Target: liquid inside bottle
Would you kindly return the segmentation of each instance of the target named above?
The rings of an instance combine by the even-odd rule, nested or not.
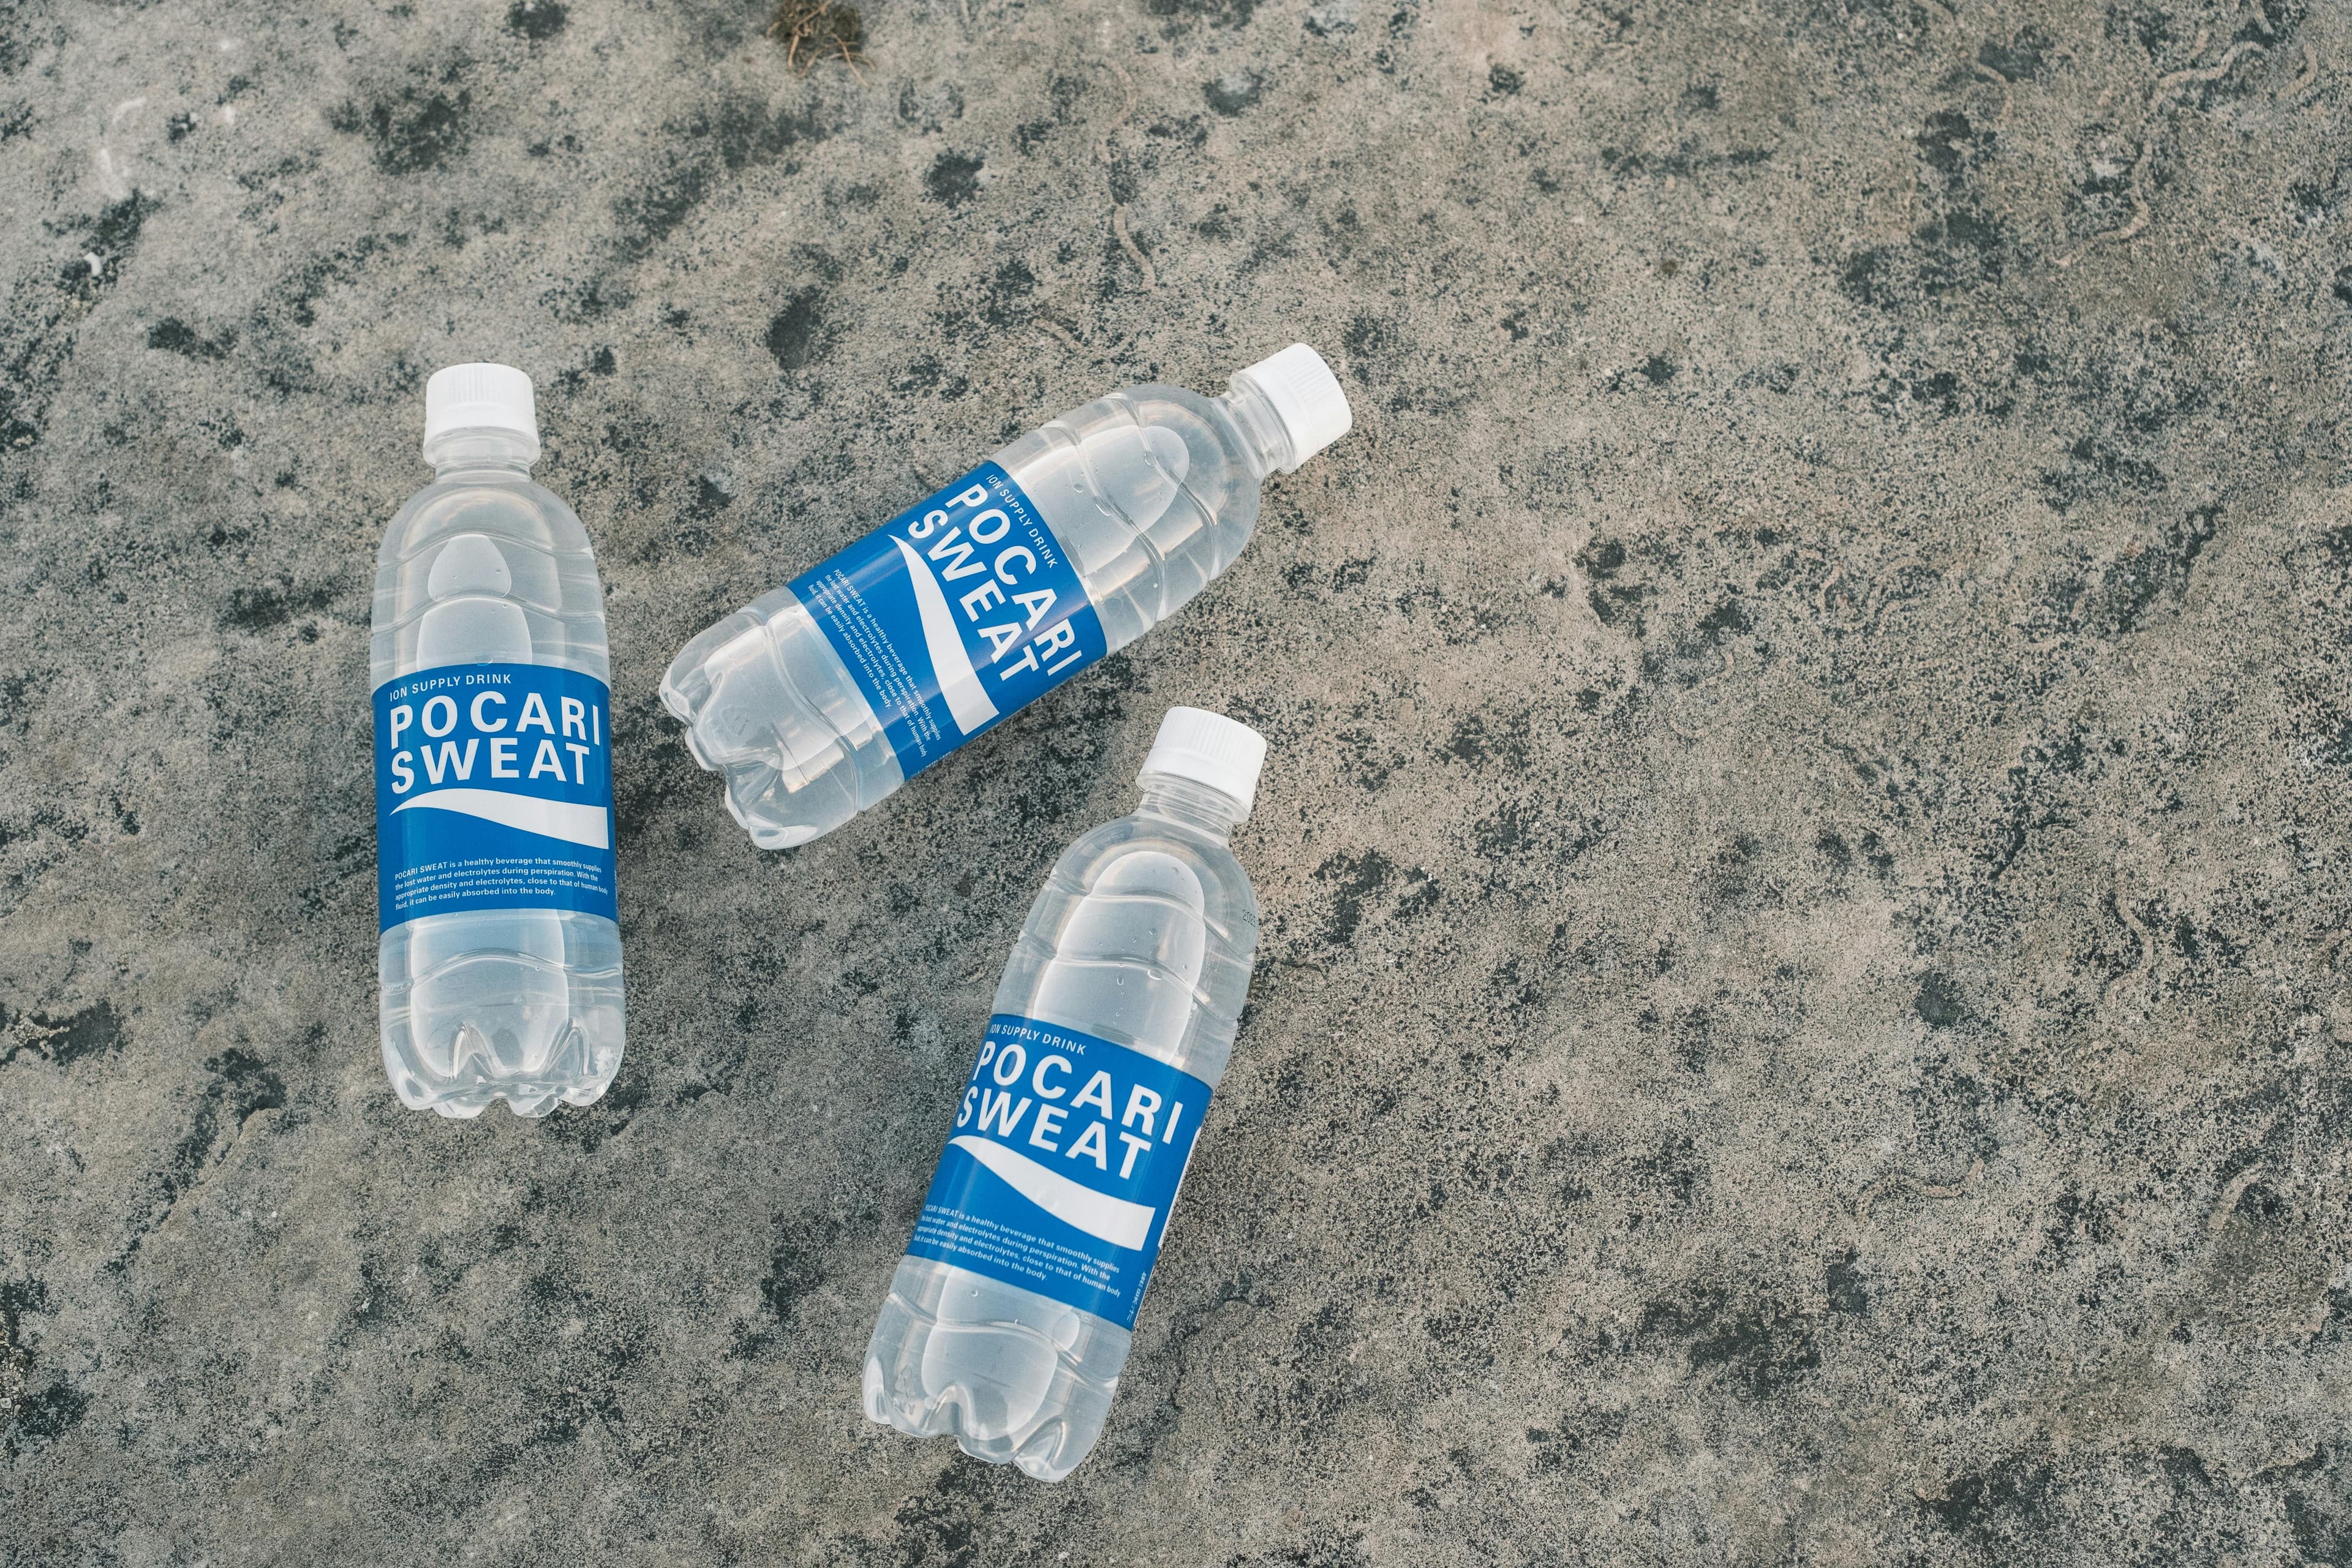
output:
[[[1079,407],[1027,436],[830,562],[711,626],[679,651],[661,684],[664,704],[687,725],[686,742],[699,764],[723,776],[729,810],[762,848],[791,847],[823,835],[897,790],[909,775],[1182,608],[1237,558],[1255,531],[1264,480],[1292,470],[1349,428],[1350,416],[1336,379],[1314,350],[1297,344],[1236,375],[1226,396],[1213,399],[1166,384],[1133,387]],[[989,535],[1000,509],[1019,520],[1018,531]],[[958,540],[979,543],[979,554],[959,554]]]
[[[898,1265],[869,1345],[861,1387],[867,1416],[915,1436],[953,1436],[967,1453],[1051,1481],[1067,1477],[1100,1437],[1130,1345],[1132,1327],[1209,1096],[1229,1059],[1254,959],[1258,918],[1255,895],[1227,838],[1248,811],[1264,742],[1244,727],[1213,714],[1181,708],[1171,712],[1140,780],[1140,809],[1083,837],[1061,857],[1031,911],[995,996],[994,1015],[908,1255]]]
[[[375,588],[371,683],[375,691],[379,825],[381,1036],[385,1069],[404,1104],[468,1118],[501,1098],[524,1117],[599,1099],[619,1068],[625,1031],[621,955],[612,883],[609,674],[601,590],[587,534],[568,506],[529,477],[539,450],[529,379],[504,366],[460,366],[437,374],[429,388],[426,457],[437,477],[394,517],[383,542]]]

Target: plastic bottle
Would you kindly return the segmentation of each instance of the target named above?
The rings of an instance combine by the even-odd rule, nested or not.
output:
[[[597,1100],[616,1073],[624,1047],[623,980],[615,904],[608,658],[601,591],[588,537],[570,508],[529,477],[540,452],[531,381],[519,369],[468,363],[438,371],[427,384],[424,456],[437,476],[391,521],[379,554],[372,647],[378,835],[382,1046],[385,1067],[404,1104],[470,1118],[501,1097],[523,1117]]]
[[[1003,448],[990,461],[814,569],[701,633],[678,652],[660,689],[698,763],[724,776],[730,810],[763,849],[798,846],[828,832],[898,789],[906,779],[1180,609],[1233,562],[1252,535],[1266,476],[1289,472],[1349,430],[1352,416],[1336,377],[1312,348],[1297,343],[1235,374],[1222,399],[1160,384],[1133,387],[1078,408]]]
[[[995,996],[991,1022],[918,1224],[876,1325],[862,1373],[866,1415],[915,1436],[955,1435],[965,1452],[1049,1481],[1066,1478],[1097,1443],[1129,1348],[1131,1331],[1193,1142],[1231,1051],[1252,972],[1258,925],[1255,894],[1226,840],[1250,812],[1265,742],[1246,726],[1197,709],[1169,711],[1139,776],[1139,810],[1083,837],[1062,856],[1032,909]]]

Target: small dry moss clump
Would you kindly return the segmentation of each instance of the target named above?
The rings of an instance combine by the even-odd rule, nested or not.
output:
[[[820,58],[836,58],[858,76],[857,64],[864,59],[859,13],[856,8],[826,0],[781,0],[766,35],[780,39],[786,47],[788,66],[805,74]]]

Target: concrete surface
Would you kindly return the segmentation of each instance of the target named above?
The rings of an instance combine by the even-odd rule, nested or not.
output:
[[[2342,402],[2352,329],[2352,14],[2336,5],[1635,4],[1538,9],[1389,0],[878,1],[863,67],[792,74],[748,4],[15,4],[0,6],[0,561],[11,613],[0,624],[0,1563],[2340,1563],[2352,1562],[2352,1273],[2347,1273],[2352,553]],[[1112,814],[1166,704],[1245,715],[1275,742],[1262,815],[1239,841],[1268,912],[1256,991],[1098,1454],[1058,1489],[866,1425],[856,1364],[1018,920],[1056,849]],[[593,1111],[455,1126],[400,1110],[377,1062],[365,649],[374,541],[412,488],[425,375],[470,357],[510,359],[540,378],[551,483],[587,521],[611,589],[633,1037],[619,1082]],[[1151,375],[1202,386],[1297,336],[1329,351],[1358,404],[1359,433],[1271,493],[1260,539],[1199,607],[808,852],[754,853],[656,710],[657,674],[688,636],[1065,405]]]

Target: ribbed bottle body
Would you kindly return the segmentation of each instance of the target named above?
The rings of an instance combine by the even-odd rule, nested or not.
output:
[[[1213,1089],[1229,1060],[1253,966],[1258,928],[1255,894],[1226,842],[1219,798],[1195,785],[1147,774],[1144,810],[1086,835],[1059,859],[1029,914],[993,1000],[997,1019],[1022,1019],[1137,1053]],[[900,1261],[871,1340],[861,1384],[866,1415],[914,1436],[953,1435],[966,1452],[1050,1481],[1068,1476],[1098,1439],[1130,1346],[1130,1330],[1118,1321],[971,1268],[911,1254]],[[1133,1095],[1123,1089],[1111,1098],[1110,1128],[1135,1129]],[[1065,1151],[1085,1121],[1082,1108],[1052,1130]],[[1082,1058],[1068,1081],[1073,1089],[1094,1061]],[[1060,1089],[1041,1065],[1034,1075],[1051,1094]],[[1117,1131],[1106,1142],[1117,1166]],[[1195,1128],[1205,1103],[1189,1108]]]
[[[473,908],[393,923],[380,934],[381,1033],[385,1068],[404,1104],[454,1117],[473,1117],[499,1098],[527,1117],[599,1099],[616,1072],[624,1048],[625,1017],[620,940],[614,919],[578,909]],[[602,593],[587,533],[564,501],[530,479],[526,457],[514,440],[487,434],[444,441],[440,476],[397,513],[382,542],[374,595],[371,688],[429,673],[531,665],[568,672],[610,688]],[[545,722],[559,764],[587,778],[588,702],[578,719],[557,701]],[[489,753],[478,746],[467,760],[465,784],[497,785]],[[501,700],[480,712],[505,730],[528,718],[520,701]],[[406,776],[423,788],[459,780],[427,781],[412,752]],[[594,714],[599,749],[609,745],[607,712]],[[453,715],[467,711],[467,689],[454,684]],[[526,723],[523,757],[537,739]]]
[[[1118,650],[1184,606],[1234,561],[1255,531],[1267,458],[1248,409],[1169,385],[1131,387],[1078,408],[1008,445],[990,458],[1030,500],[1066,555],[1100,625],[1105,653]],[[694,637],[675,658],[662,682],[663,702],[686,724],[686,742],[699,764],[723,776],[729,810],[762,848],[792,847],[824,834],[901,787],[907,772],[874,705],[810,607],[789,586],[777,588]]]

